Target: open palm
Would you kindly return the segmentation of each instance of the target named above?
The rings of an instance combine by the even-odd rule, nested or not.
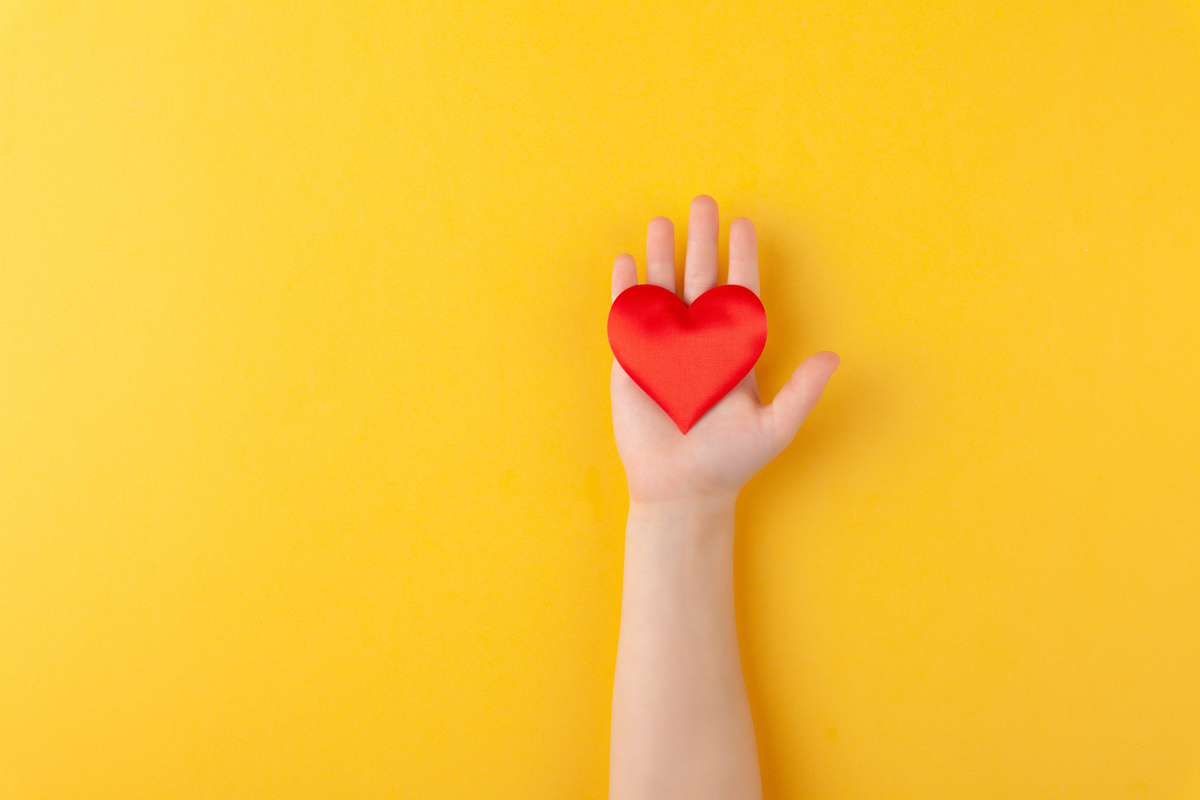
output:
[[[770,405],[762,405],[753,368],[736,387],[705,413],[684,436],[665,412],[628,375],[614,358],[612,370],[611,389],[614,430],[619,455],[625,468],[631,503],[660,504],[701,501],[726,503],[733,501],[743,485],[788,445],[820,397],[840,358],[825,350],[804,360]],[[682,300],[687,305],[717,284],[719,221],[717,203],[703,194],[691,202]],[[742,285],[759,294],[757,239],[753,224],[747,218],[737,218],[730,226],[728,283]],[[657,217],[648,224],[646,281],[676,292],[673,224],[667,217]],[[636,263],[630,254],[620,254],[613,264],[612,299],[638,282]]]

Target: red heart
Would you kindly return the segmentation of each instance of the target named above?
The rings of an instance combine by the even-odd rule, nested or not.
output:
[[[623,290],[613,303],[608,318],[608,337],[614,356],[630,377],[669,415],[684,434],[701,416],[741,381],[758,360],[767,339],[766,311],[753,291],[743,286],[727,284],[706,291],[688,307],[674,292],[657,285],[641,284]]]

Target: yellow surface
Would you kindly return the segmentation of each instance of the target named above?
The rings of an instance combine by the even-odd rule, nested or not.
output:
[[[768,798],[1200,798],[1200,146],[1200,12],[1194,3],[924,2],[883,4],[225,3],[5,3],[0,16],[0,798],[603,798],[618,616],[625,485],[610,433],[606,320],[611,262],[622,251],[644,258],[645,224],[658,213],[673,217],[682,253],[689,199],[706,192],[721,204],[723,248],[730,219],[744,214],[758,225],[770,336],[758,374],[770,398],[804,356],[830,348],[843,363],[793,447],[745,489],[740,507],[737,579],[742,645]]]

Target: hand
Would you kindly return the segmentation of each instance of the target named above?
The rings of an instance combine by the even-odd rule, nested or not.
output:
[[[632,507],[663,509],[730,508],[743,485],[789,444],[819,399],[840,358],[834,353],[824,350],[801,363],[770,405],[761,405],[754,369],[683,435],[665,412],[629,376],[614,358],[611,379],[612,412],[617,448],[626,473]],[[691,202],[682,300],[689,306],[703,292],[717,285],[719,221],[717,203],[703,194]],[[733,220],[730,229],[728,283],[742,285],[759,294],[757,242],[754,226],[746,217]],[[647,282],[676,292],[673,225],[667,217],[650,220],[647,236]],[[638,282],[634,257],[621,253],[614,262],[611,298]]]

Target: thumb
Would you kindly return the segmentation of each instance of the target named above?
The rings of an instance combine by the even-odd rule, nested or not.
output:
[[[799,429],[820,398],[826,385],[840,362],[840,357],[830,351],[823,351],[809,357],[797,367],[789,381],[779,391],[767,409],[773,420],[775,454],[785,449],[794,438]]]

